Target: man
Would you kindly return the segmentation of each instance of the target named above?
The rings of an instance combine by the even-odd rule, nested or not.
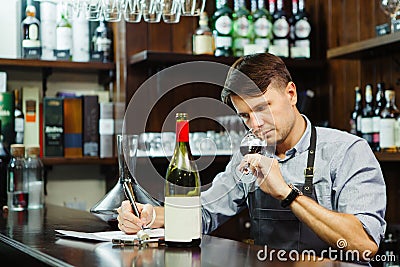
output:
[[[239,59],[232,67],[228,75],[222,94],[222,100],[233,107],[246,125],[259,137],[275,147],[275,153],[267,156],[256,154],[241,156],[239,152],[235,153],[225,171],[216,176],[211,187],[201,195],[202,207],[203,233],[210,233],[230,217],[238,213],[247,205],[250,212],[252,223],[252,233],[256,244],[267,245],[272,248],[299,251],[311,249],[319,253],[330,247],[356,251],[372,256],[377,252],[379,243],[384,236],[385,227],[386,191],[384,180],[378,163],[366,141],[353,135],[333,129],[314,127],[306,117],[300,114],[296,107],[297,99],[296,87],[286,67],[280,58],[267,53],[248,56]],[[163,227],[163,208],[146,205],[138,205],[141,212],[140,219],[133,215],[129,203],[123,202],[118,211],[119,228],[128,233],[134,233],[151,221],[153,227]],[[242,182],[241,178],[248,168],[257,179],[256,184]]]

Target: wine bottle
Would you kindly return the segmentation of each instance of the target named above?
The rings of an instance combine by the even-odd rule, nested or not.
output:
[[[377,86],[377,90],[375,100],[374,111],[373,122],[373,126],[372,149],[375,151],[379,151],[380,145],[379,146],[380,140],[380,134],[379,136],[380,130],[380,115],[385,106],[384,101],[385,103],[384,88],[384,83],[378,83]]]
[[[310,43],[311,26],[309,20],[309,15],[306,13],[304,5],[304,0],[298,0],[298,11],[292,16],[294,17],[293,22],[293,32],[292,36],[293,40],[293,45],[290,52],[291,58],[310,58]],[[293,6],[297,1],[297,0],[293,0]]]
[[[36,15],[36,10],[35,6],[31,5],[27,5],[26,10],[26,18],[22,22],[22,57],[25,58],[35,59],[39,59],[41,55],[40,29],[40,24],[39,20],[35,17]]]
[[[396,146],[396,142],[399,138],[395,135],[398,135],[398,123],[397,121],[399,117],[400,113],[395,104],[395,91],[391,90],[386,90],[385,93],[386,104],[385,108],[381,111],[380,128],[380,150],[386,152],[396,152],[397,150]]]
[[[289,57],[289,39],[290,27],[288,21],[288,16],[283,6],[283,0],[277,0],[275,12],[273,14],[273,36],[274,34],[273,46],[270,47],[270,52],[276,56],[285,57],[285,58]]]
[[[359,86],[355,86],[355,101],[354,108],[351,114],[350,123],[350,132],[358,136],[361,136],[361,127],[362,107],[362,99],[360,90]]]
[[[95,30],[95,31],[94,35],[92,39],[93,45],[92,58],[96,58],[96,55],[100,55],[100,60],[98,61],[107,62],[112,62],[113,60],[113,51],[112,46],[113,34],[110,28],[105,24],[104,19],[105,18],[101,18],[100,21],[99,25]]]
[[[14,93],[14,101],[15,105],[14,114],[14,123],[15,139],[15,143],[18,144],[23,144],[24,138],[24,116],[21,105],[21,101],[20,90],[15,88]]]
[[[206,54],[213,55],[214,53],[214,41],[213,36],[211,30],[208,25],[208,17],[206,12],[202,12],[200,15],[199,22],[199,27],[198,27],[193,35],[193,54]]]
[[[258,6],[256,10],[253,14],[253,21],[254,27],[253,25],[254,35],[254,43],[263,47],[265,51],[268,51],[272,38],[272,17],[268,10],[265,7],[265,1],[263,0],[258,0]]]
[[[59,14],[58,22],[56,28],[56,55],[57,59],[70,60],[72,57],[72,26],[68,18],[68,10],[65,9],[61,3],[57,6]]]
[[[187,113],[176,113],[176,146],[166,174],[165,189],[165,219],[165,242],[167,246],[189,247],[194,246],[199,246],[201,241],[201,214],[200,191],[200,182],[199,173],[191,152],[189,144],[189,125]]]
[[[372,102],[373,98],[372,93],[372,86],[368,83],[365,88],[365,105],[362,111],[361,126],[361,137],[367,140],[368,144],[372,147],[372,141],[373,125],[373,121],[372,119],[374,115],[373,110]]]
[[[231,8],[227,4],[227,0],[216,0],[216,10],[212,17],[212,25],[213,33],[215,41],[215,46],[216,46],[214,54],[216,56],[233,56],[232,45],[232,12]]]
[[[252,17],[249,10],[246,7],[244,0],[234,0],[233,26],[233,48],[234,56],[244,56],[244,47],[249,44],[251,40],[252,26]]]

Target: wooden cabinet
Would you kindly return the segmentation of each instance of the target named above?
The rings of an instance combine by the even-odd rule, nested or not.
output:
[[[379,1],[367,0],[361,2],[356,1],[330,1],[326,7],[328,42],[327,56],[329,63],[329,72],[330,102],[329,106],[331,126],[349,131],[349,117],[354,105],[354,86],[361,86],[363,95],[365,86],[369,82],[375,89],[377,82],[385,82],[386,88],[391,87],[397,92],[397,104],[400,94],[399,84],[400,79],[399,56],[400,33],[389,34],[384,36],[375,37],[375,26],[389,22],[388,17],[380,10]],[[398,211],[400,188],[399,171],[398,166],[400,159],[400,153],[386,153],[376,152],[375,154],[381,165],[387,188],[387,203],[386,219],[389,224],[399,223],[400,215]]]
[[[108,84],[114,79],[115,63],[88,62],[55,61],[20,59],[0,59],[0,71],[6,71],[4,72],[12,71],[41,72],[41,76],[43,95],[46,95],[48,77],[54,73],[70,73],[74,74],[85,73],[92,75],[96,75],[98,83],[108,88]],[[103,164],[107,165],[112,164],[116,164],[116,159],[112,158],[108,159],[103,159],[90,157],[84,157],[77,159],[53,158],[44,158],[43,161],[46,166],[65,164]]]

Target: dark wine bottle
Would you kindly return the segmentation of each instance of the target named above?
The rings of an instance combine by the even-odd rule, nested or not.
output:
[[[367,140],[368,144],[372,147],[373,125],[373,117],[374,115],[372,103],[373,98],[372,93],[372,86],[368,83],[365,88],[365,105],[362,111],[361,126],[361,137]]]
[[[165,242],[167,246],[182,247],[188,247],[199,246],[201,242],[201,217],[200,188],[200,182],[199,173],[191,152],[189,144],[189,125],[187,113],[177,113],[176,118],[176,144],[174,152],[167,171],[165,185],[165,219]]]
[[[361,136],[361,127],[362,107],[362,99],[360,90],[359,86],[355,86],[355,97],[354,108],[351,114],[350,121],[350,132],[355,135],[360,136]]]
[[[372,148],[375,152],[380,150],[380,120],[380,116],[382,111],[385,107],[385,99],[384,92],[385,88],[384,83],[378,83],[377,86],[377,90],[375,100],[374,112],[373,121],[373,133]]]

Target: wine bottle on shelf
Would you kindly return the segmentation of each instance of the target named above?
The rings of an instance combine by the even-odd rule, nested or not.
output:
[[[3,136],[1,133],[1,119],[0,121],[0,208],[1,208],[6,205],[7,205],[7,180],[8,166],[10,159],[10,154],[6,146],[3,142]]]
[[[26,8],[26,18],[22,22],[22,57],[25,58],[35,59],[39,59],[41,55],[40,29],[40,21],[36,17],[36,10],[35,6],[28,4]]]
[[[398,121],[400,113],[398,109],[395,104],[395,91],[391,90],[386,90],[385,93],[386,104],[384,109],[381,111],[380,128],[380,150],[386,152],[396,152],[398,143],[399,137],[398,138],[399,132]]]
[[[270,53],[271,53],[277,56],[286,58],[289,57],[289,38],[290,28],[288,20],[288,16],[284,8],[283,4],[283,0],[276,0],[276,8],[273,14],[273,36],[274,34],[273,44],[270,48]],[[271,0],[269,1],[275,1]]]
[[[290,53],[291,58],[310,58],[310,53],[311,53],[310,49],[311,45],[310,46],[311,27],[309,19],[309,15],[306,13],[304,5],[304,0],[293,0],[293,6],[298,3],[298,9],[293,15],[292,29],[293,33],[292,34],[293,42]]]
[[[372,148],[373,123],[373,117],[374,115],[372,103],[373,98],[372,93],[372,86],[368,83],[365,88],[365,103],[364,107],[362,111],[361,126],[361,137],[365,139]]]
[[[232,43],[232,12],[231,8],[227,4],[227,0],[216,0],[216,10],[212,17],[212,27],[215,43],[215,49],[214,56],[233,56]]]
[[[92,60],[104,62],[112,62],[113,60],[113,50],[112,46],[113,34],[111,29],[105,24],[103,16],[102,18],[101,16],[99,25],[95,30],[95,31],[94,35],[92,39],[93,45],[92,56]]]
[[[15,143],[18,144],[23,144],[24,138],[24,115],[22,110],[21,99],[20,90],[15,88],[14,93],[14,101],[15,105],[14,114],[14,123],[15,139]]]
[[[265,0],[258,0],[258,6],[253,14],[253,19],[254,43],[263,47],[264,51],[268,51],[272,38],[272,17],[268,10],[265,7]],[[251,1],[257,1],[253,0]]]
[[[68,18],[68,11],[69,10],[65,9],[64,5],[59,3],[57,7],[58,13],[58,20],[56,28],[56,47],[55,54],[57,59],[66,60],[70,60],[72,57],[72,26]]]
[[[361,92],[359,86],[355,86],[355,103],[354,108],[351,114],[350,123],[350,132],[358,136],[361,136],[361,127],[362,107],[362,101]]]
[[[187,113],[176,113],[176,146],[166,174],[165,189],[165,219],[165,241],[167,246],[178,246],[182,247],[199,246],[201,242],[201,217],[200,186],[199,173],[191,152],[189,144],[189,123]]]
[[[234,56],[244,56],[244,47],[249,44],[251,40],[252,26],[252,17],[249,10],[246,7],[244,0],[234,0],[233,26],[233,50]]]
[[[384,83],[378,83],[377,86],[377,90],[375,100],[374,112],[373,121],[373,127],[372,148],[375,152],[380,150],[380,144],[379,146],[380,140],[380,134],[379,136],[380,130],[380,115],[385,106],[385,99],[384,92],[385,88],[384,87]]]
[[[295,30],[296,18],[298,11],[298,0],[292,0],[292,14],[288,19],[290,30],[289,37],[289,41],[290,55],[292,58],[292,50],[294,46],[295,36]]]
[[[213,55],[214,53],[214,39],[211,30],[208,25],[208,17],[206,12],[202,12],[200,15],[199,22],[199,26],[195,31],[193,35],[193,54],[206,54]]]

